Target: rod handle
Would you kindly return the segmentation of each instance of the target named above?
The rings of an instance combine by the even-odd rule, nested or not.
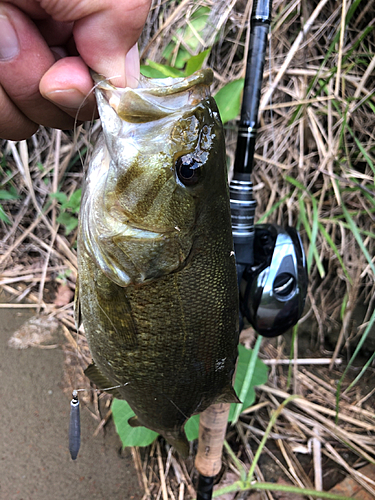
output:
[[[221,462],[223,444],[226,432],[230,407],[230,403],[220,403],[212,405],[200,414],[198,449],[195,461],[195,467],[201,475],[208,477],[212,477],[220,472],[222,461]]]

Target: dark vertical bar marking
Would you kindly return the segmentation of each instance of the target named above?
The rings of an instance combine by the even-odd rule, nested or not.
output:
[[[78,395],[77,390],[73,390],[72,399],[70,405],[71,406],[70,413],[69,436],[69,451],[72,459],[76,460],[80,447],[80,413]]]

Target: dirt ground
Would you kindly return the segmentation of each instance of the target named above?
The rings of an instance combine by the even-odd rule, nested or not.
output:
[[[92,437],[97,424],[85,408],[81,409],[81,448],[77,459],[74,463],[70,457],[68,449],[68,435],[70,404],[69,400],[62,390],[61,384],[63,373],[63,354],[60,348],[42,349],[34,347],[22,350],[18,350],[8,347],[7,343],[13,332],[31,315],[30,311],[15,309],[0,309],[0,500],[75,500],[80,499],[115,500],[138,500],[142,496],[130,454],[125,452],[120,455],[121,445],[112,423],[107,427],[105,437],[101,432],[96,439]]]

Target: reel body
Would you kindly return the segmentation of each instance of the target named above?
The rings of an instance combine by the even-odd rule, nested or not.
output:
[[[298,322],[304,309],[308,280],[305,255],[301,240],[297,231],[291,227],[283,228],[274,224],[261,224],[255,225],[254,246],[254,264],[245,266],[239,288],[241,313],[251,324],[258,333],[266,337],[274,337],[284,333]]]

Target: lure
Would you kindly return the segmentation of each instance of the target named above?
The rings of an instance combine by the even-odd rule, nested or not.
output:
[[[76,460],[80,447],[80,414],[78,394],[77,390],[74,390],[72,394],[72,399],[70,405],[71,406],[70,413],[69,438],[69,450],[72,460]]]

